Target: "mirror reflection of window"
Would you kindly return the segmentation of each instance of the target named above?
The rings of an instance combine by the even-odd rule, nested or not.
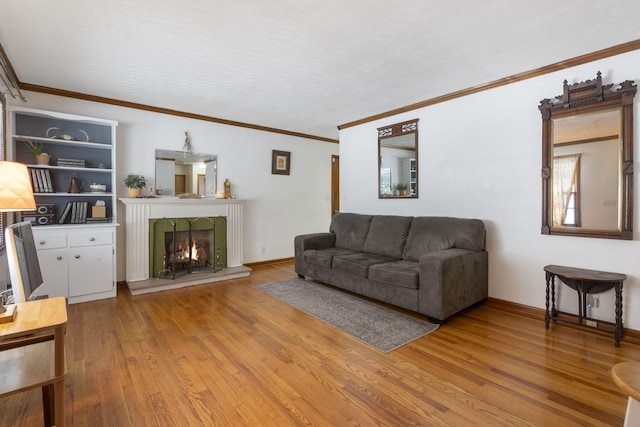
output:
[[[389,196],[392,194],[391,173],[391,168],[381,168],[380,173],[380,194]]]
[[[579,194],[578,190],[580,186],[580,162],[581,154],[573,154],[562,156],[555,156],[553,163],[553,222],[554,226],[562,225],[567,226],[580,226],[579,211]]]

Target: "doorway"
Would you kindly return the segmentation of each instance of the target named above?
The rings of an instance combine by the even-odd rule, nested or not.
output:
[[[340,177],[339,168],[339,155],[332,155],[331,162],[332,160],[331,173],[331,218],[335,217],[335,214],[339,212],[340,208],[340,190],[339,181]]]
[[[184,193],[186,193],[187,189],[186,188],[186,175],[182,174],[176,174],[175,177],[175,193],[176,195]]]

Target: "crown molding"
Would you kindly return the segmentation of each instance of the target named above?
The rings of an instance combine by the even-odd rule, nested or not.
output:
[[[576,66],[602,59],[640,49],[640,39],[611,47],[538,68],[507,77],[502,78],[491,82],[457,91],[427,100],[347,123],[338,126],[339,131],[340,130],[396,115],[459,98],[484,91],[529,79]]]
[[[269,127],[242,122],[224,119],[160,107],[99,96],[70,91],[21,82],[19,87],[24,90],[77,99],[136,109],[204,121],[268,132],[332,143],[338,143],[338,140],[324,137]]]

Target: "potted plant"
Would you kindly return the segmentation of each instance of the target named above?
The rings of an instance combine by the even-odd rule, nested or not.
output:
[[[396,190],[397,190],[399,195],[402,196],[407,196],[408,184],[404,183],[399,183],[397,184],[396,185]]]
[[[128,197],[139,197],[142,192],[142,188],[146,187],[146,182],[145,177],[141,175],[130,174],[125,177],[124,181],[124,185],[128,188]]]
[[[32,141],[25,139],[21,141],[23,141],[28,148],[30,153],[35,156],[37,164],[48,165],[50,160],[51,156],[44,152],[43,151],[43,144],[39,142],[35,143]]]

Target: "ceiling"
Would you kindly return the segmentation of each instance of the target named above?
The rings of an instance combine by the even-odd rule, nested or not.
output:
[[[322,137],[338,139],[337,126],[613,46],[640,39],[640,25],[629,17],[640,17],[640,0],[545,0],[527,1],[499,0],[403,0],[180,0],[2,0],[0,7],[0,41],[21,83],[41,86]]]

